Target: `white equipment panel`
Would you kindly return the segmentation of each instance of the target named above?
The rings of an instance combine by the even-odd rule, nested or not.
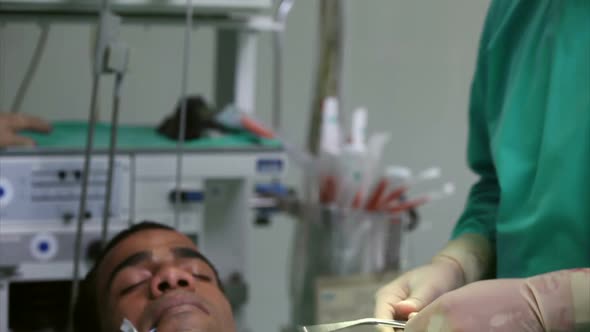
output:
[[[78,155],[16,156],[0,156],[0,268],[15,268],[20,280],[31,280],[40,279],[47,280],[62,279],[71,275],[71,266],[75,237],[75,227],[78,216],[84,158]],[[84,258],[92,246],[97,246],[100,240],[106,188],[107,170],[107,160],[105,156],[98,156],[93,159],[88,187],[87,208],[84,214],[86,232],[83,240]],[[113,192],[110,211],[111,231],[118,231],[129,225],[130,195],[130,156],[117,156],[114,165]],[[70,268],[57,268],[58,264],[65,265],[70,264]]]
[[[200,250],[215,263],[221,279],[226,281],[237,275],[247,284],[249,280],[248,236],[255,227],[251,203],[256,182],[274,182],[286,172],[286,157],[279,148],[255,148],[240,150],[188,150],[183,153],[183,175],[180,189],[176,189],[176,150],[145,150],[117,152],[110,217],[110,237],[134,223],[149,220],[174,226],[178,212],[178,229],[197,241]],[[31,151],[0,152],[0,304],[10,302],[8,288],[16,284],[46,282],[62,283],[72,278],[77,215],[80,197],[83,156],[81,151]],[[106,185],[107,157],[103,151],[92,156],[88,190],[88,200],[81,254],[81,275],[85,275],[100,244],[101,230]],[[9,305],[0,308],[0,332],[8,332]],[[242,310],[235,312],[237,320],[246,332],[247,319]]]
[[[58,154],[52,153],[36,155],[32,152],[28,154],[0,154],[0,267],[13,266],[23,266],[33,263],[41,263],[51,268],[51,262],[71,262],[80,195],[83,160],[81,153]],[[260,180],[270,181],[278,178],[284,173],[286,165],[282,152],[271,149],[255,151],[250,150],[242,152],[220,152],[186,151],[183,157],[183,175],[180,191],[182,195],[178,204],[179,230],[185,233],[197,235],[200,247],[206,252],[217,253],[225,259],[213,259],[220,264],[220,271],[230,273],[229,269],[244,266],[240,247],[235,250],[238,255],[226,255],[227,241],[216,241],[222,237],[229,237],[239,247],[243,237],[255,181]],[[110,215],[110,227],[113,232],[120,230],[135,222],[150,220],[174,226],[177,211],[173,199],[176,189],[176,151],[137,151],[121,152],[116,156]],[[89,180],[85,229],[84,250],[98,240],[102,223],[106,187],[107,159],[103,153],[93,157]],[[69,277],[71,269],[50,270],[45,274],[36,272],[33,279]],[[27,274],[19,273],[19,278],[28,279]],[[210,235],[216,240],[207,240]]]
[[[83,13],[96,12],[100,6],[102,0],[0,0],[0,11],[50,13]],[[187,4],[187,0],[111,0],[114,11],[122,15],[129,14],[153,14],[176,15],[185,13],[185,9]],[[272,0],[191,0],[195,11],[202,12],[224,13],[231,12],[258,11],[271,8],[272,4]]]
[[[83,167],[83,156],[47,156],[43,157],[25,156],[22,157],[1,158],[0,187],[0,223],[3,227],[25,223],[32,223],[40,227],[64,225],[71,226],[77,217]],[[107,176],[107,159],[103,156],[94,158],[89,179],[88,194],[88,207],[84,217],[90,221],[98,221],[102,218]],[[113,196],[111,202],[111,214],[113,219],[128,219],[129,207],[128,193],[130,180],[129,176],[130,168],[130,156],[118,156],[114,164]]]

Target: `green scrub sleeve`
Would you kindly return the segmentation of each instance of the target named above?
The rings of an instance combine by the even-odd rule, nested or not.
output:
[[[470,190],[465,207],[452,232],[452,240],[463,234],[470,233],[480,234],[489,240],[492,247],[495,242],[495,224],[500,195],[500,190],[490,148],[489,133],[486,119],[487,109],[491,103],[486,100],[486,95],[488,80],[488,61],[486,51],[490,38],[493,34],[491,30],[498,22],[498,9],[493,6],[498,6],[498,2],[494,2],[490,7],[480,42],[476,68],[471,88],[469,111],[467,158],[469,167],[479,178]]]
[[[469,166],[474,173],[479,176],[478,181],[471,187],[464,210],[453,230],[452,235],[453,239],[463,234],[470,233],[480,234],[489,240],[492,245],[495,243],[495,224],[500,195],[500,191],[495,169],[489,147],[487,131],[485,124],[485,115],[482,108],[484,107],[482,100],[481,89],[479,82],[473,82],[470,112],[469,128],[468,149],[467,153]]]

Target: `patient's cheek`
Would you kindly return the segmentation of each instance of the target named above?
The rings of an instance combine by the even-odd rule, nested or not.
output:
[[[122,323],[125,318],[134,324],[135,327],[138,327],[139,321],[141,316],[143,304],[130,298],[123,299],[119,299],[118,301],[113,301],[110,307],[112,312],[106,317],[111,317],[111,325],[115,328],[111,331],[120,331],[120,327]]]
[[[118,310],[116,306],[109,306],[106,313],[101,315],[103,318],[101,322],[102,331],[120,331],[120,327],[125,316],[123,313]]]

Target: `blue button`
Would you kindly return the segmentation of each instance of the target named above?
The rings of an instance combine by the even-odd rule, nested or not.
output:
[[[282,171],[283,167],[283,161],[280,159],[260,159],[258,160],[257,161],[256,168],[259,173],[274,173]]]
[[[256,184],[255,189],[256,193],[263,195],[274,195],[284,197],[288,195],[289,193],[289,188],[279,183],[275,182],[271,183],[262,183]]]
[[[185,192],[185,197],[186,201],[195,202],[202,202],[204,199],[204,194],[203,192],[195,191],[189,191]]]
[[[50,246],[48,245],[50,244],[44,241],[38,244],[38,247],[39,251],[43,252],[47,252],[48,251]]]
[[[0,186],[0,198],[1,198],[3,197],[5,193],[5,189],[4,188]]]

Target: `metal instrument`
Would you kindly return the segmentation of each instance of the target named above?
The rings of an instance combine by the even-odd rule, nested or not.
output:
[[[366,318],[350,321],[346,321],[334,323],[314,325],[312,326],[302,326],[298,328],[298,332],[327,332],[336,331],[357,326],[364,325],[382,325],[391,326],[398,329],[405,329],[406,322],[402,321],[394,320],[388,320],[372,318]]]
[[[405,329],[406,322],[402,321],[392,320],[387,320],[372,318],[366,318],[362,319],[335,323],[324,324],[309,326],[303,326],[298,328],[298,332],[327,332],[336,331],[356,326],[365,325],[384,325],[391,326],[398,329]],[[135,328],[131,322],[126,319],[124,319],[120,329],[123,332],[137,332],[136,328]],[[150,332],[156,332],[156,328],[150,330]]]

